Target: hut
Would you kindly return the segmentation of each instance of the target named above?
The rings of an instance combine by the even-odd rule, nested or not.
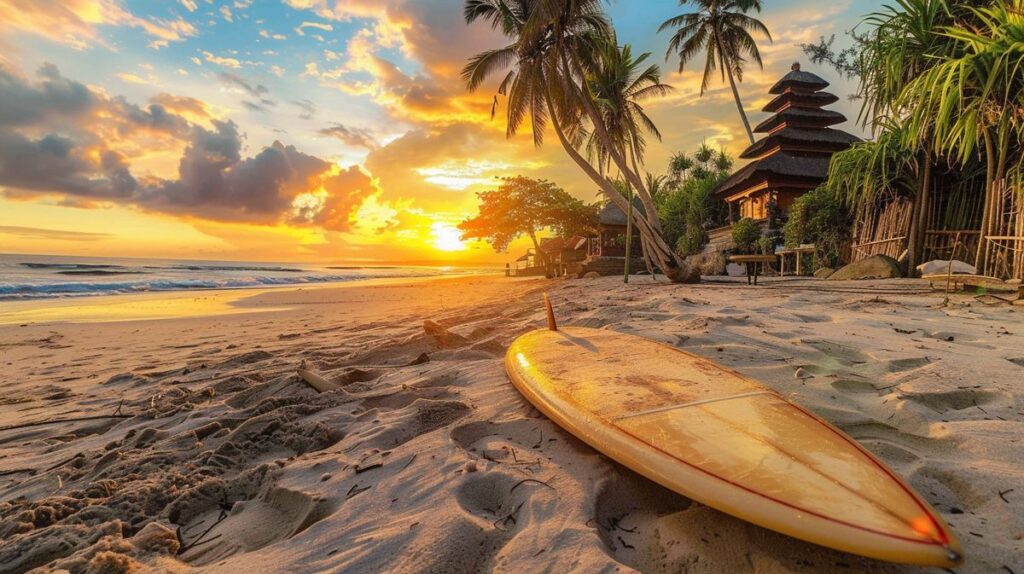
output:
[[[713,194],[728,203],[730,224],[743,217],[759,221],[767,228],[777,227],[776,216],[783,216],[798,197],[816,187],[827,178],[831,155],[862,140],[852,134],[829,127],[847,121],[844,115],[823,107],[839,100],[835,95],[823,91],[829,84],[817,75],[800,70],[800,63],[793,63],[791,71],[768,90],[775,96],[762,110],[774,114],[756,126],[754,132],[767,134],[746,149],[739,158],[752,160],[716,187]]]

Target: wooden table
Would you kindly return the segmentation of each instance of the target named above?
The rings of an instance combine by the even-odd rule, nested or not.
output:
[[[753,285],[757,285],[758,270],[757,263],[765,264],[766,263],[773,263],[776,259],[776,255],[734,255],[728,257],[728,261],[732,263],[740,263],[744,264],[747,273],[748,285],[751,284],[751,276],[753,279]],[[753,276],[751,274],[751,267],[753,264]]]
[[[800,268],[801,264],[802,254],[815,253],[815,247],[812,245],[802,245],[799,247],[779,250],[775,252],[781,259],[780,275],[785,276],[785,268],[786,256],[791,254],[795,255],[796,263],[796,269],[795,274],[799,276],[801,272]]]

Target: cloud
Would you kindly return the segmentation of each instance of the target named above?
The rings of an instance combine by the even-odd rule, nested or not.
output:
[[[339,123],[334,123],[331,126],[319,129],[318,132],[321,136],[332,137],[341,141],[347,145],[355,147],[361,147],[371,150],[377,149],[380,145],[368,130],[357,128],[351,128]]]
[[[0,101],[4,102],[0,116],[0,196],[10,199],[29,199],[42,196],[56,197],[62,205],[89,207],[105,204],[131,205],[144,210],[216,221],[319,227],[337,231],[349,230],[352,215],[367,198],[381,193],[375,181],[357,166],[344,168],[277,141],[250,157],[242,156],[243,137],[235,123],[210,117],[208,109],[201,100],[164,93],[153,97],[145,109],[116,96],[112,98],[63,77],[55,67],[46,65],[34,81],[0,68]],[[132,173],[133,155],[120,150],[140,148],[152,153],[152,138],[165,138],[182,149],[175,178]],[[266,95],[266,88],[226,74],[221,78],[253,97]],[[190,122],[185,116],[207,118],[209,127]]]
[[[196,0],[179,0],[183,7],[190,12],[195,12],[197,8]]]
[[[139,28],[155,39],[156,47],[165,46],[170,42],[180,41],[197,34],[195,27],[181,18],[170,20],[137,17],[114,0],[0,0],[0,34],[9,30],[23,31],[44,37],[52,41],[80,50],[88,49],[94,44],[111,47],[101,36],[99,26],[125,26]]]
[[[233,15],[229,6],[225,4],[221,6],[219,10],[221,14],[225,21],[229,22],[233,22]]]
[[[312,28],[330,32],[333,31],[333,25],[325,23],[313,22],[304,21],[298,26],[293,30],[300,36],[305,36],[304,29],[307,28]]]
[[[234,58],[217,56],[207,51],[202,52],[206,61],[230,68],[235,69],[241,68],[241,62]]]
[[[61,118],[78,116],[94,108],[98,103],[97,96],[83,84],[63,78],[54,64],[43,64],[38,73],[40,80],[35,86],[18,76],[11,70],[0,65],[0,126],[17,126],[33,124],[47,118]]]
[[[302,119],[311,119],[316,114],[317,110],[316,105],[311,101],[307,99],[303,99],[299,100],[293,100],[290,102],[301,110],[299,117]]]
[[[113,234],[44,228],[17,226],[0,226],[0,234],[10,235],[23,239],[41,239],[71,241],[95,241],[116,237]]]
[[[170,94],[165,92],[152,97],[148,100],[153,104],[159,105],[169,112],[183,116],[190,117],[194,122],[198,119],[211,119],[212,115],[206,103],[199,99],[187,96],[182,96]]]
[[[241,90],[241,91],[253,99],[242,101],[242,105],[251,111],[265,111],[271,106],[276,106],[276,102],[267,97],[269,91],[263,84],[252,84],[237,74],[229,72],[221,72],[216,76],[224,83]]]

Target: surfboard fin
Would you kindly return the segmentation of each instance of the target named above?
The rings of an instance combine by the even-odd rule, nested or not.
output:
[[[543,298],[546,309],[547,317],[548,328],[553,331],[557,331],[558,330],[552,306],[548,294],[544,292]]]

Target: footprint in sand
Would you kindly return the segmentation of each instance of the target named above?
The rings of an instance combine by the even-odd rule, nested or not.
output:
[[[233,555],[252,551],[293,536],[329,514],[329,508],[308,494],[275,486],[267,486],[255,498],[233,502],[228,505],[223,502],[214,502],[179,526],[183,543],[178,558],[195,566],[211,564]]]

